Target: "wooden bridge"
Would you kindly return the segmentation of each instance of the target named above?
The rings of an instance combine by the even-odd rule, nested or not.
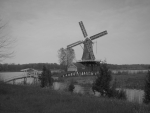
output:
[[[38,80],[38,76],[30,75],[25,75],[27,76],[21,75],[20,76],[16,76],[8,79],[4,81],[7,83],[9,82],[13,82],[14,85],[15,83],[15,81],[20,79],[24,79],[23,83],[26,84],[27,82],[27,78],[34,78],[34,82],[36,82]]]
[[[24,73],[18,76],[15,76],[11,78],[5,80],[5,83],[13,82],[14,85],[15,83],[15,81],[21,79],[23,79],[23,84],[27,84],[27,78],[33,78],[34,80],[33,79],[34,83],[37,83],[39,74],[40,72],[36,70],[30,68],[26,69],[20,70],[24,72]]]

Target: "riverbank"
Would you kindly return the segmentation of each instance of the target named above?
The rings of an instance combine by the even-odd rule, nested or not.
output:
[[[13,85],[1,83],[0,86],[0,112],[3,113],[13,113],[11,112],[20,113],[43,113],[41,112],[48,113],[76,113],[126,113],[138,113],[136,112],[144,113],[148,113],[150,109],[149,108],[150,106],[136,104],[121,100],[111,99],[99,97],[96,97],[87,95],[75,94],[67,92],[59,91],[55,91],[49,88],[43,88],[32,86],[25,86]]]
[[[115,78],[117,81],[117,88],[123,88],[134,89],[138,89],[142,90],[144,89],[145,81],[146,73],[136,73],[132,74],[112,74],[112,76],[111,85],[114,81]],[[57,81],[67,81],[74,80],[74,82],[78,83],[76,84],[85,85],[91,85],[92,83],[96,78],[96,76],[79,76],[75,77],[57,77],[60,79]],[[5,81],[6,80],[16,76],[19,76],[23,74],[23,72],[6,72],[4,73],[0,73],[0,79]],[[18,80],[15,82],[21,82],[24,80]]]
[[[116,87],[118,88],[133,89],[144,90],[146,76],[146,72],[145,74],[122,74],[118,75],[112,74],[112,79],[110,84],[112,85],[113,84],[115,79],[116,79]],[[61,80],[59,81],[65,81],[65,82],[73,80],[74,82],[83,86],[87,86],[88,85],[89,87],[93,87],[92,86],[93,81],[96,79],[96,76],[80,76],[76,77],[68,77],[60,78]]]

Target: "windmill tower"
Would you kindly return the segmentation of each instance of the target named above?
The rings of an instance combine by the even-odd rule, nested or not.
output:
[[[82,58],[82,60],[77,62],[80,63],[87,67],[88,67],[92,68],[90,69],[93,70],[93,67],[99,65],[100,61],[96,60],[95,61],[95,57],[93,51],[93,47],[92,43],[93,44],[92,40],[94,40],[107,34],[107,31],[103,31],[103,32],[97,34],[90,37],[88,37],[88,36],[82,21],[80,21],[79,24],[82,31],[83,35],[85,39],[84,41],[78,41],[67,46],[68,49],[74,47],[78,45],[83,44],[84,46]]]

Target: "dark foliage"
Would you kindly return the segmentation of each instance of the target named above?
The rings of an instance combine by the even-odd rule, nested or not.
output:
[[[116,77],[113,83],[111,88],[110,89],[108,96],[113,98],[122,99],[126,99],[126,94],[124,90],[123,89],[117,90],[117,80]]]
[[[105,62],[101,62],[103,63],[100,63],[99,70],[99,76],[98,74],[97,78],[93,84],[92,89],[95,93],[95,90],[101,93],[102,96],[109,96],[110,88],[111,74],[111,73],[106,63]]]
[[[145,104],[149,104],[150,102],[150,71],[148,71],[145,82],[145,87],[144,91],[145,93],[144,98],[144,102]]]
[[[72,93],[74,90],[75,86],[74,85],[75,81],[73,80],[74,79],[70,80],[70,83],[68,87],[68,91]]]
[[[75,87],[73,83],[72,82],[69,86],[68,90],[71,92],[73,92],[73,91]]]
[[[53,82],[51,71],[44,66],[43,65],[43,70],[41,76],[40,75],[39,79],[41,82],[41,87],[50,86],[52,85],[52,80]]]
[[[0,64],[0,72],[17,72],[21,70],[21,69],[32,68],[36,69],[37,70],[42,70],[43,66],[45,66],[49,69],[63,69],[63,67],[56,63],[32,63],[28,64]]]
[[[110,89],[109,92],[108,96],[112,98],[122,99],[126,99],[126,95],[125,91],[121,89],[122,90]]]

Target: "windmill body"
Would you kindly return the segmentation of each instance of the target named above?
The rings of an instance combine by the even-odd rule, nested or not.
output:
[[[93,44],[92,40],[94,40],[98,38],[107,34],[107,31],[104,31],[95,35],[94,35],[89,38],[86,31],[82,21],[80,22],[79,23],[80,27],[82,31],[83,35],[85,39],[84,41],[78,41],[67,46],[67,48],[71,48],[81,44],[84,44],[83,54],[82,56],[82,60],[77,62],[80,63],[84,65],[89,67],[90,66],[94,66],[95,64],[99,64],[100,61],[96,61],[95,58],[93,51]]]
[[[92,46],[93,42],[88,38],[86,38],[83,44],[84,44],[83,55],[82,56],[82,60],[95,60],[95,57],[93,51],[93,44]]]

